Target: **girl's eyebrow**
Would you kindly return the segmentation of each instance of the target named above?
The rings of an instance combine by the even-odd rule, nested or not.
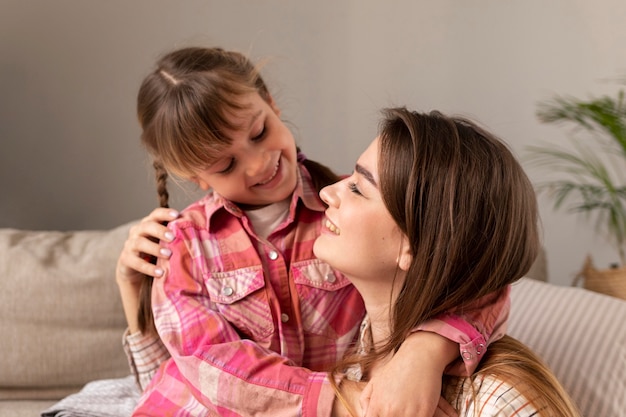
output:
[[[362,166],[356,163],[355,167],[355,171],[363,176],[369,182],[375,187],[377,188],[378,187],[374,177],[371,172]]]
[[[263,111],[262,109],[252,115],[248,129],[251,129],[254,124],[256,121],[261,115]]]

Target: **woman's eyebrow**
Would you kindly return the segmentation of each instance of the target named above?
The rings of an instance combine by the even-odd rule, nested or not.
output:
[[[369,182],[375,187],[377,188],[378,187],[374,177],[371,172],[362,166],[356,163],[355,167],[355,171],[360,174]]]

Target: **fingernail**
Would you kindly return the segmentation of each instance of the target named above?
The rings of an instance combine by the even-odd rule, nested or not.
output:
[[[160,251],[161,254],[168,257],[171,256],[172,252],[170,249],[166,248],[161,248]]]
[[[158,268],[154,271],[156,277],[161,277],[163,275],[164,271],[162,269]]]
[[[175,210],[171,210],[169,213],[170,216],[174,219],[178,217],[179,216],[179,212]]]
[[[172,241],[174,239],[174,235],[173,233],[168,231],[169,232],[165,232],[165,237],[167,240],[168,241]]]

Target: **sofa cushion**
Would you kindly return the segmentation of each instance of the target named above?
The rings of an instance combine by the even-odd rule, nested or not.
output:
[[[557,376],[585,416],[595,416],[614,417],[623,416],[626,409],[626,301],[579,288],[558,286],[525,278],[513,285],[511,296],[512,302],[508,333],[524,343],[540,355]]]
[[[0,353],[0,399],[40,398],[58,399],[77,390],[90,380],[125,376],[130,374],[121,343],[125,322],[121,302],[115,280],[115,266],[131,223],[106,231],[77,231],[71,232],[0,229],[0,277],[2,284],[0,295]]]

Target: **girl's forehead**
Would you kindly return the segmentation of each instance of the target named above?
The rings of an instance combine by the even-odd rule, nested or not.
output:
[[[224,131],[241,131],[250,130],[254,125],[263,115],[265,111],[264,104],[265,102],[255,93],[252,98],[248,95],[237,102],[238,107],[228,109],[225,116],[229,126],[224,127]],[[258,100],[254,98],[255,94]]]

